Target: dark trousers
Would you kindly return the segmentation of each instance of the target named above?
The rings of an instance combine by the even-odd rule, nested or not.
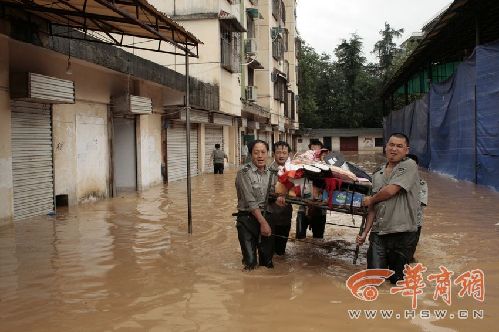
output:
[[[214,163],[214,174],[223,174],[224,168],[224,163]]]
[[[256,219],[252,216],[238,216],[236,226],[238,233],[238,237],[243,258],[242,261],[245,269],[254,269],[257,265],[257,250],[258,252],[258,264],[261,266],[273,267],[272,259],[273,257],[273,242],[271,237],[260,236],[260,225]]]
[[[276,225],[272,227],[274,251],[275,254],[280,255],[280,256],[285,254],[285,251],[288,239],[291,226],[290,222],[289,224],[281,225]]]
[[[371,233],[369,239],[370,243],[367,253],[367,269],[392,269],[395,273],[389,278],[391,283],[395,284],[397,280],[402,280],[404,277],[404,266],[409,263],[411,256],[414,239],[418,232],[402,232],[383,235],[378,235],[378,233]]]
[[[416,250],[417,244],[418,244],[421,232],[421,226],[418,226],[418,229],[415,235],[411,244],[411,248],[410,261],[411,263],[415,261],[414,259],[414,255]]]
[[[325,229],[326,221],[326,216],[322,214],[322,212],[319,208],[311,209],[309,207],[309,215],[307,216],[304,211],[298,211],[297,215],[296,226],[296,239],[302,239],[306,238],[306,233],[308,227],[312,229],[313,238],[323,238]]]

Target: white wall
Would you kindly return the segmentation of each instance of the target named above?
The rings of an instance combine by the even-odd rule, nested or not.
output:
[[[71,205],[77,204],[77,184],[76,180],[77,168],[76,157],[77,153],[76,148],[76,109],[75,105],[69,105],[62,104],[58,105],[53,105],[53,131],[54,179],[55,195],[68,195],[68,204]]]
[[[139,138],[138,151],[139,164],[138,175],[138,180],[139,190],[143,190],[152,186],[162,183],[161,166],[162,158],[161,147],[161,115],[157,114],[153,114],[151,115],[141,115],[139,120],[140,126],[138,134]]]
[[[76,115],[76,140],[77,162],[77,198],[79,203],[103,198],[108,196],[109,173],[109,148],[107,112],[107,106],[102,104],[90,103],[83,103],[78,103]]]

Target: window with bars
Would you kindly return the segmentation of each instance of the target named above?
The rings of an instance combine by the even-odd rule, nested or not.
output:
[[[273,38],[272,47],[272,55],[274,59],[278,60],[282,60],[284,57],[284,43],[282,37],[279,36],[274,39]]]
[[[282,78],[279,77],[274,83],[274,99],[284,103],[286,102],[287,86],[286,81]]]
[[[222,67],[232,73],[240,73],[240,37],[242,35],[238,32],[232,32],[222,29],[221,30],[221,61]]]

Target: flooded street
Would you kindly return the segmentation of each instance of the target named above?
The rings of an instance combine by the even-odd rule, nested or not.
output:
[[[275,258],[275,269],[260,268],[251,272],[242,272],[241,257],[234,220],[236,197],[234,185],[235,171],[230,170],[223,175],[206,174],[192,179],[193,235],[187,235],[186,181],[180,181],[153,188],[145,192],[59,210],[56,216],[33,218],[0,227],[0,331],[9,331],[263,331],[267,330],[284,331],[378,330],[399,331],[497,331],[499,304],[499,193],[469,183],[453,180],[438,174],[422,172],[429,185],[429,205],[425,211],[425,221],[415,258],[429,270],[424,274],[437,273],[440,264],[455,272],[454,277],[468,270],[483,269],[485,276],[485,302],[480,302],[469,296],[458,297],[458,286],[452,287],[452,303],[449,307],[441,299],[433,300],[434,285],[427,281],[427,286],[418,299],[418,310],[446,309],[455,315],[460,310],[468,310],[471,316],[466,319],[448,318],[381,319],[349,318],[348,310],[391,309],[398,313],[411,309],[411,299],[397,294],[390,294],[390,285],[379,286],[380,296],[375,302],[364,302],[353,297],[345,285],[347,277],[364,268],[367,245],[362,247],[358,265],[352,265],[356,229],[327,225],[325,240],[312,243],[288,242],[287,256]],[[349,156],[348,159],[363,165],[370,171],[383,159],[370,156]],[[327,220],[334,224],[352,225],[352,216],[334,213]],[[472,309],[483,309],[483,319],[472,319]],[[294,221],[291,233],[294,238]],[[355,226],[361,221],[356,217]]]

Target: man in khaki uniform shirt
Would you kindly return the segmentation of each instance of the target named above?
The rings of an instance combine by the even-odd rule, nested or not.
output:
[[[249,152],[252,158],[251,162],[246,164],[238,171],[235,182],[238,201],[237,208],[238,210],[236,227],[238,232],[238,237],[243,257],[244,270],[249,270],[254,269],[257,265],[257,248],[258,254],[259,265],[273,268],[272,257],[271,227],[262,213],[269,183],[270,171],[266,165],[266,161],[268,156],[268,144],[260,139],[252,142],[249,148]]]
[[[417,215],[419,204],[419,198],[420,186],[418,168],[414,161],[406,157],[409,149],[409,140],[404,134],[396,133],[391,135],[386,147],[387,164],[373,174],[373,196],[367,196],[362,203],[369,208],[366,227],[363,233],[357,237],[357,243],[362,244],[371,230],[367,261],[369,269],[381,268],[379,269],[390,268],[396,272],[389,280],[393,283],[403,278],[404,265],[409,263],[412,251],[412,244],[417,233]]]
[[[285,197],[279,196],[277,199],[269,204],[270,217],[269,219],[272,230],[273,252],[279,256],[284,255],[291,226],[292,212],[292,205],[285,202]],[[288,143],[283,141],[279,141],[274,144],[273,148],[274,154],[274,160],[269,168],[277,174],[279,170],[283,169],[289,157],[290,147]],[[278,180],[278,176],[274,176],[272,180],[273,190],[275,190],[275,185]]]

